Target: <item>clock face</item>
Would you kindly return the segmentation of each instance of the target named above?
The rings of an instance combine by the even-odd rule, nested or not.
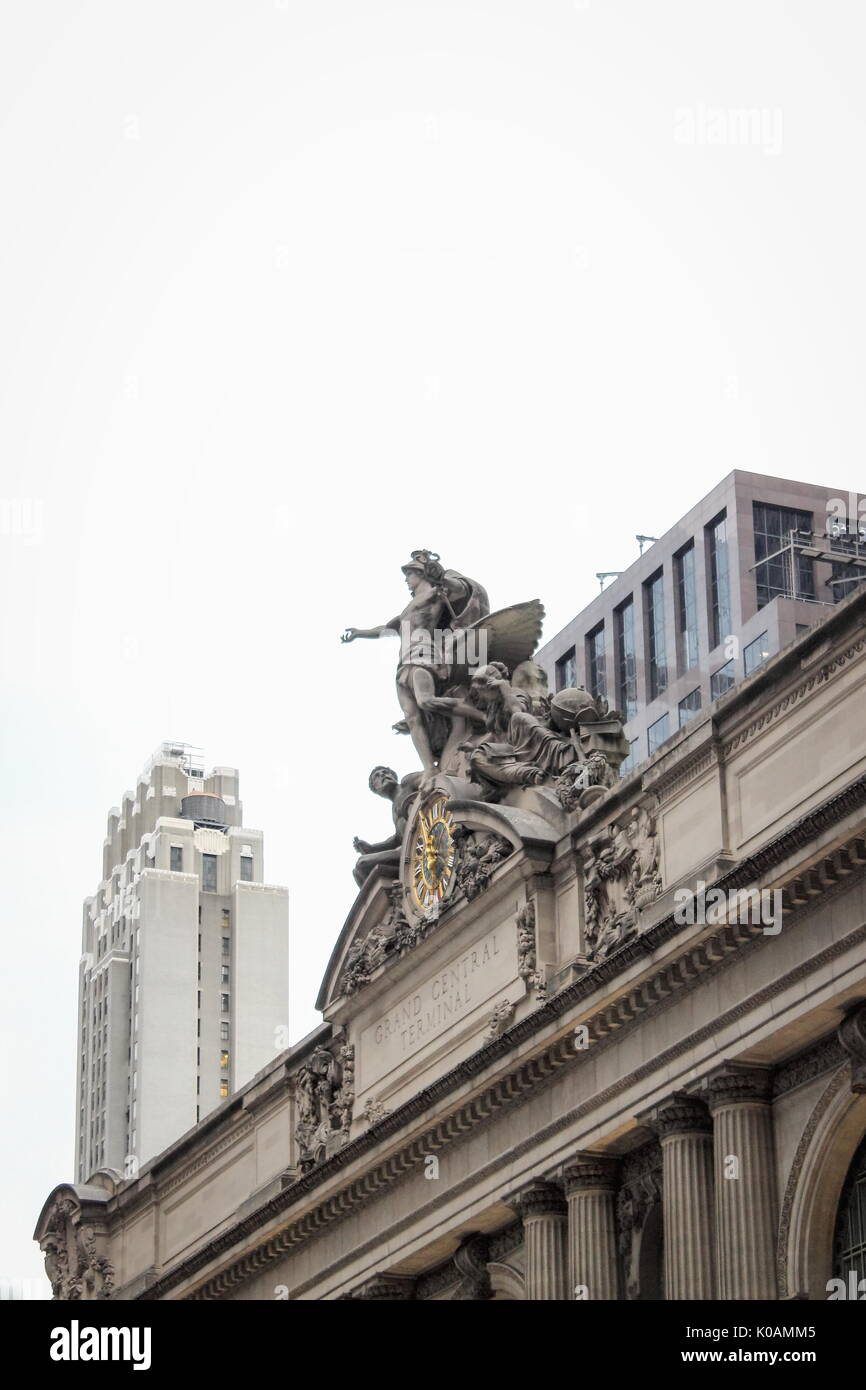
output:
[[[455,858],[454,819],[446,809],[447,797],[441,794],[421,809],[418,816],[411,856],[412,890],[415,901],[424,911],[443,900],[451,886],[454,870]]]

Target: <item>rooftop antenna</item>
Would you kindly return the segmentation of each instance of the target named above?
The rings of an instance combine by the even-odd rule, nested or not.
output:
[[[611,571],[609,572],[596,572],[596,577],[600,583],[600,591],[604,591],[604,583],[606,579],[618,577],[624,572],[620,571]]]
[[[643,554],[644,544],[649,544],[656,543],[659,538],[645,535],[636,535],[635,539],[639,542],[640,554]]]

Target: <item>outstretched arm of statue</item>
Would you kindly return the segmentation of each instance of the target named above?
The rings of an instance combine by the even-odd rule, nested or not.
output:
[[[375,639],[387,635],[399,635],[393,621],[391,622],[368,629],[360,629],[352,627],[347,628],[341,636],[341,641],[347,643],[359,638],[366,639]]]

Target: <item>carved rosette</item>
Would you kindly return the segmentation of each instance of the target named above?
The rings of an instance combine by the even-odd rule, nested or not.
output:
[[[860,1003],[849,1011],[838,1028],[837,1035],[840,1043],[850,1061],[851,1073],[851,1091],[857,1094],[866,1094],[866,1004]]]
[[[362,1114],[362,1118],[369,1127],[378,1123],[387,1116],[390,1112],[379,1098],[369,1097],[366,1102]]]

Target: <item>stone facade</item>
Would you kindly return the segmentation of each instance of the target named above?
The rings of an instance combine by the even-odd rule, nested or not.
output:
[[[268,1065],[216,1112],[127,1181],[104,1171],[50,1194],[36,1230],[57,1297],[133,1299],[823,1299],[834,1270],[834,1230],[848,1169],[866,1131],[866,596],[855,594],[683,730],[643,766],[570,809],[546,786],[512,786],[499,801],[460,796],[444,776],[430,775],[418,814],[438,796],[458,829],[453,883],[436,911],[412,911],[404,892],[419,832],[409,813],[398,863],[371,866],[337,942],[320,992],[321,1027]],[[779,914],[762,914],[751,890],[766,891]]]

